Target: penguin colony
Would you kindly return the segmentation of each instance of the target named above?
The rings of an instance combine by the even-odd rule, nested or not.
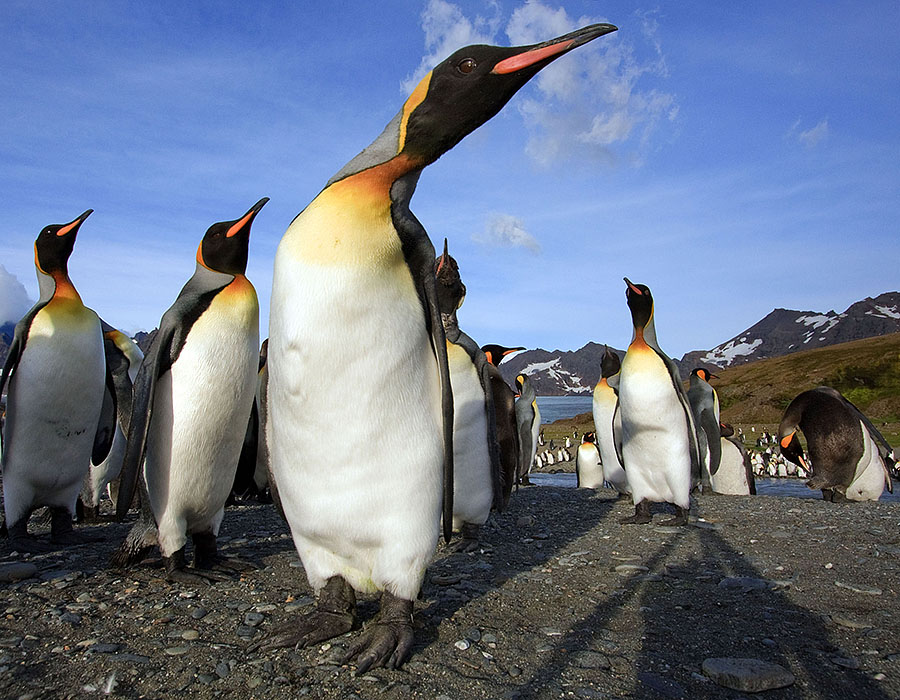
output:
[[[524,373],[509,387],[497,366],[520,348],[478,344],[460,329],[456,314],[466,290],[446,242],[440,256],[408,206],[422,170],[499,111],[532,76],[561,55],[617,29],[600,23],[530,47],[469,46],[456,52],[426,75],[379,137],[337,172],[290,224],[276,253],[269,337],[259,350],[258,301],[246,273],[251,225],[267,201],[264,197],[239,218],[211,225],[198,246],[195,271],[164,316],[146,356],[124,335],[83,305],[66,266],[89,210],[69,223],[45,226],[34,243],[40,299],[18,324],[0,382],[8,397],[2,440],[3,506],[11,547],[24,552],[88,541],[71,526],[78,503],[82,516],[97,515],[102,494],[107,491],[121,519],[135,503],[141,513],[113,561],[126,567],[158,547],[169,581],[210,583],[253,564],[219,556],[215,542],[230,495],[270,493],[288,526],[317,600],[315,609],[264,635],[250,651],[315,644],[358,628],[356,593],[381,593],[380,610],[345,654],[360,674],[375,666],[399,667],[413,647],[412,607],[440,534],[462,533],[466,552],[478,549],[478,528],[506,505],[515,486],[528,484],[531,467],[573,461],[579,488],[611,487],[634,503],[635,513],[622,523],[650,523],[652,502],[674,505],[672,524],[685,524],[695,488],[726,494],[755,494],[753,461],[728,425],[721,424],[712,373],[696,369],[686,392],[673,363],[658,344],[651,289],[624,279],[634,335],[623,359],[607,348],[593,397],[594,431],[545,447],[535,387]],[[867,418],[833,389],[821,388],[799,395],[786,410],[777,438],[782,455],[807,473],[826,499],[874,500],[889,486],[893,451]],[[30,513],[47,506],[51,515],[50,544],[28,535]],[[328,454],[311,451],[321,441],[342,446]],[[804,456],[797,432],[803,431],[811,456]]]

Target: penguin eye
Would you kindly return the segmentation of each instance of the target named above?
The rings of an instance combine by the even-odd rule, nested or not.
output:
[[[468,74],[474,71],[477,66],[477,64],[475,60],[471,58],[465,58],[457,65],[457,69],[464,74]]]

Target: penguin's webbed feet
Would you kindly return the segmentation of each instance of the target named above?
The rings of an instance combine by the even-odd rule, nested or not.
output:
[[[35,554],[48,552],[53,549],[52,545],[43,542],[27,532],[27,528],[28,516],[26,515],[16,523],[8,527],[7,531],[9,548],[12,551]]]
[[[412,619],[413,601],[399,598],[385,591],[382,596],[381,608],[377,619],[362,632],[344,656],[343,662],[356,661],[356,676],[362,675],[372,668],[384,666],[393,669],[399,668],[408,657],[412,647],[414,638]]]
[[[660,526],[684,526],[688,524],[688,510],[676,505],[675,507],[676,513],[673,518],[660,522]]]
[[[652,517],[650,507],[650,502],[644,499],[635,505],[635,511],[634,515],[619,520],[620,524],[647,524],[652,521]]]
[[[162,559],[166,575],[166,580],[187,585],[210,585],[215,582],[228,580],[229,577],[215,572],[196,569],[189,571],[186,562],[184,546],[169,556],[163,556]]]
[[[451,545],[450,549],[455,553],[461,553],[466,554],[474,552],[481,548],[479,538],[481,526],[468,523],[464,523],[460,529],[461,538],[456,543]]]
[[[301,615],[299,619],[277,626],[265,636],[248,647],[249,652],[266,652],[279,648],[294,647],[298,648],[308,646],[339,636],[354,629],[357,623],[355,591],[341,576],[333,576],[327,581],[320,594],[315,610]]]
[[[218,553],[216,540],[216,536],[210,532],[196,533],[192,535],[195,553],[194,558],[194,565],[196,569],[205,573],[214,572],[220,576],[214,580],[225,580],[219,575],[223,574],[232,575],[236,572],[240,572],[258,569],[257,565],[249,561],[234,557],[227,557]]]
[[[67,508],[61,507],[53,507],[51,510],[51,531],[50,540],[53,545],[73,546],[87,544],[102,541],[103,537],[85,532],[76,532],[73,525],[71,512]]]

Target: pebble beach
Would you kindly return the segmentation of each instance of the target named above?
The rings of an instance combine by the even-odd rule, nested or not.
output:
[[[19,555],[0,542],[0,697],[18,699],[108,697],[139,698],[429,698],[738,698],[761,692],[765,698],[900,698],[900,504],[883,502],[834,504],[812,499],[763,496],[733,497],[702,495],[694,499],[689,526],[676,528],[658,525],[671,514],[655,507],[653,524],[623,526],[617,521],[634,511],[630,501],[617,499],[612,491],[533,486],[515,492],[506,511],[490,517],[475,552],[456,551],[455,543],[439,546],[415,609],[416,642],[411,659],[399,670],[375,669],[359,677],[340,660],[354,633],[311,648],[249,654],[250,642],[313,604],[313,596],[285,525],[272,505],[240,505],[227,510],[220,539],[222,552],[254,561],[259,568],[214,585],[198,587],[167,583],[156,561],[125,571],[109,569],[107,561],[131,524],[109,521],[83,526],[104,541],[36,556]],[[361,598],[361,620],[371,619],[377,609],[377,598]]]

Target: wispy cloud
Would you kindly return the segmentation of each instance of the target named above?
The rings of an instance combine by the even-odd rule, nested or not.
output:
[[[501,247],[524,248],[536,253],[540,253],[541,247],[537,240],[526,231],[524,221],[518,217],[507,214],[491,214],[488,218],[484,232],[472,234],[472,240],[488,247]]]
[[[486,10],[492,11],[492,16],[488,17],[478,15],[472,20],[466,17],[458,6],[444,0],[429,0],[421,16],[423,29],[425,33],[425,46],[426,54],[422,59],[417,69],[402,84],[404,91],[408,93],[412,91],[424,75],[436,65],[458,49],[466,45],[493,43],[495,35],[500,25],[500,6],[495,0],[485,3]]]
[[[829,126],[827,118],[822,118],[815,126],[805,130],[801,129],[802,119],[798,119],[792,126],[788,133],[788,138],[796,141],[808,149],[812,149],[827,138],[829,134]]]
[[[639,163],[661,121],[672,121],[677,117],[678,107],[675,96],[658,88],[644,87],[649,78],[665,79],[667,70],[655,16],[649,13],[637,15],[642,31],[628,40],[614,35],[582,48],[542,70],[534,80],[537,89],[515,101],[530,133],[525,152],[539,165],[548,166],[557,161],[579,157],[611,163],[621,159]],[[596,17],[571,17],[564,8],[554,8],[539,1],[527,2],[514,10],[505,25],[506,41],[497,37],[502,24],[499,6],[495,3],[488,4],[493,16],[468,19],[459,7],[445,0],[430,0],[422,14],[426,53],[417,70],[403,85],[407,91],[412,90],[420,78],[438,62],[460,47],[472,43],[508,43],[522,45],[536,43],[605,19]],[[640,52],[652,56],[649,60],[638,59],[633,40],[644,42],[650,47]]]
[[[16,276],[7,271],[4,266],[0,264],[0,324],[10,322],[17,322],[28,310],[34,303],[29,299],[26,289]]]

